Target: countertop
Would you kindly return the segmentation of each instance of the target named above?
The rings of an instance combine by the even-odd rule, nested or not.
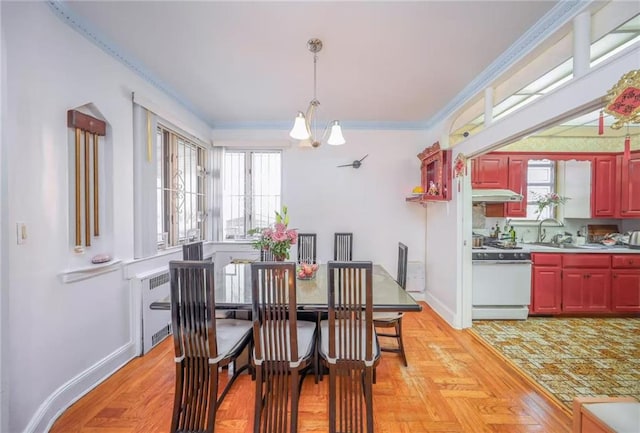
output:
[[[524,244],[518,244],[518,247],[522,247],[522,252],[540,253],[567,253],[612,254],[640,254],[640,249],[634,249],[621,245],[617,245],[609,247],[601,244],[587,244],[580,246],[569,245],[561,247],[547,246],[526,243]]]

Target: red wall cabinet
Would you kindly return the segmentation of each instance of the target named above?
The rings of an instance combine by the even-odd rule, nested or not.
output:
[[[596,156],[593,161],[592,174],[592,198],[591,202],[592,208],[591,213],[592,217],[615,217],[617,212],[616,205],[616,201],[618,189],[616,187],[618,183],[616,177],[616,170],[617,162],[615,156]]]
[[[508,157],[505,155],[488,154],[472,160],[472,187],[483,189],[503,189],[507,188],[508,182]]]
[[[521,157],[510,156],[508,159],[508,181],[507,188],[524,196],[522,202],[506,203],[506,217],[527,217],[527,181],[528,159]]]
[[[532,256],[533,265],[532,276],[532,296],[530,310],[530,314],[556,314],[561,313],[562,287],[561,270],[562,256],[559,254],[540,254],[534,253]]]
[[[636,218],[640,217],[640,152],[634,152],[628,161],[625,161],[621,154],[617,157],[620,168],[621,178],[620,186],[621,188],[621,194],[620,216],[624,218]]]

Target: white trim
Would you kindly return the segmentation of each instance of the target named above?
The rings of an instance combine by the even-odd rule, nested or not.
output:
[[[134,343],[130,341],[64,384],[47,397],[34,414],[23,433],[32,433],[49,431],[56,419],[69,407],[121,368],[136,356]]]
[[[428,305],[440,316],[451,326],[455,329],[461,329],[459,322],[459,316],[455,312],[450,309],[438,299],[433,296],[430,292],[425,293],[425,298]]]

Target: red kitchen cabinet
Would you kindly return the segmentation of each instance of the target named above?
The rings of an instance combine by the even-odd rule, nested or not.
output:
[[[640,312],[640,255],[621,254],[612,256],[612,283],[611,287],[612,293],[611,299],[612,303],[612,310],[616,312]]]
[[[621,188],[620,216],[623,218],[636,218],[640,217],[640,152],[634,152],[628,161],[625,161],[622,155],[617,156],[620,168],[621,178],[620,184]]]
[[[611,310],[611,256],[607,254],[566,254],[563,258],[562,297],[562,312],[607,312]]]
[[[611,301],[612,305],[612,310],[616,312],[640,312],[640,270],[612,270],[612,286],[611,284],[612,297]]]
[[[482,156],[476,159],[472,160],[472,187],[483,189],[503,189],[507,188],[508,182],[508,157],[504,155],[499,155],[491,154]]]
[[[562,285],[562,312],[607,312],[611,310],[611,303],[610,299],[611,287],[611,271],[607,269],[595,269],[591,270],[579,269],[565,269],[563,272]]]
[[[618,189],[617,188],[616,170],[617,162],[615,156],[596,156],[593,161],[592,186],[591,211],[592,217],[612,217],[616,216],[616,201]]]
[[[528,158],[510,156],[508,159],[508,181],[507,188],[524,196],[521,202],[506,203],[506,217],[527,217],[527,180]]]
[[[562,256],[559,254],[548,254],[534,253],[532,256],[533,265],[532,276],[532,296],[531,301],[530,314],[556,314],[561,313],[562,285],[561,272]]]

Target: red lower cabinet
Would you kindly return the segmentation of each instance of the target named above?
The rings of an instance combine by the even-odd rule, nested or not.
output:
[[[618,312],[640,312],[640,270],[614,270],[612,276],[612,310]]]
[[[542,314],[553,315],[557,314],[594,313],[640,313],[640,254],[576,254],[532,253],[532,287],[530,315]]]
[[[562,312],[610,312],[611,275],[611,271],[598,269],[586,270],[569,269],[564,271],[562,286]]]

